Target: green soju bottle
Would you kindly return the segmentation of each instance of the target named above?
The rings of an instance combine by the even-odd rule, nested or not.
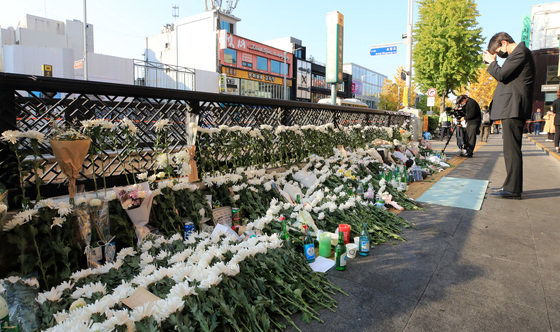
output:
[[[282,220],[282,230],[280,234],[280,238],[283,242],[283,245],[284,247],[289,249],[290,247],[290,236],[287,230],[285,217],[283,216],[282,215],[279,219],[281,222]]]
[[[402,191],[406,191],[408,187],[407,184],[407,173],[406,166],[404,166],[404,170],[401,176],[401,187]]]
[[[307,226],[304,226],[305,236],[303,244],[305,257],[308,263],[313,263],[315,260],[315,252],[314,241]]]
[[[367,224],[363,222],[363,228],[361,234],[359,238],[359,254],[362,256],[367,256],[369,255],[370,247],[370,239],[369,234],[367,230]]]
[[[343,232],[339,230],[339,238],[338,243],[335,249],[335,269],[341,271],[345,270],[346,266],[347,256],[346,250],[346,246],[344,245]]]

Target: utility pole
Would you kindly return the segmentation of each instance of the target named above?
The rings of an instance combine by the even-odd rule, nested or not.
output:
[[[406,72],[407,70],[406,83],[406,92],[405,90],[407,100],[406,103],[407,106],[410,107],[411,86],[412,64],[412,47],[413,41],[412,37],[413,15],[413,0],[408,0],[408,13],[407,36],[407,64],[406,62],[407,67]]]
[[[172,16],[175,20],[174,25],[175,34],[176,58],[176,69],[175,67],[176,73],[176,89],[180,88],[178,84],[179,80],[179,49],[178,32],[178,28],[177,19],[179,15],[179,7],[175,4],[172,8]]]
[[[286,79],[287,81],[287,76],[286,61],[287,53],[285,50],[283,53],[283,99],[286,100],[288,99],[287,94],[287,84]]]
[[[83,64],[84,80],[88,80],[88,68],[87,47],[87,0],[83,0],[84,25],[83,26]]]

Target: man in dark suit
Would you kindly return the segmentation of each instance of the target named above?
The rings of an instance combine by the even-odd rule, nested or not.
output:
[[[516,44],[510,35],[502,31],[494,35],[489,41],[488,49],[483,55],[483,60],[489,64],[487,71],[498,81],[493,98],[490,111],[492,120],[502,120],[503,150],[507,175],[501,188],[497,188],[491,195],[501,198],[521,199],[523,180],[523,164],[521,148],[524,123],[531,116],[535,70],[535,65],[530,51],[523,42]],[[501,68],[496,61],[496,55],[506,59]]]
[[[466,95],[462,95],[457,98],[456,105],[463,110],[464,114],[465,114],[464,119],[467,124],[465,132],[465,141],[464,145],[466,152],[466,157],[472,157],[473,155],[474,148],[476,144],[476,137],[479,131],[480,126],[481,122],[481,112],[479,104],[475,100],[471,98]]]

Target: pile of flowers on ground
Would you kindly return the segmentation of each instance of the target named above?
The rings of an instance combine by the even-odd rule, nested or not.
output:
[[[335,303],[329,296],[335,288],[320,275],[312,273],[301,254],[301,226],[309,221],[303,214],[311,216],[314,229],[332,231],[342,223],[350,224],[352,236],[356,236],[365,222],[373,244],[402,239],[399,232],[410,224],[385,208],[414,209],[419,207],[393,183],[399,170],[408,183],[410,177],[404,165],[416,167],[426,173],[441,170],[442,162],[431,158],[433,153],[412,143],[394,138],[397,132],[400,139],[408,134],[392,128],[362,128],[358,126],[339,131],[329,126],[311,128],[278,128],[273,135],[271,128],[234,130],[222,128],[211,131],[199,127],[200,135],[230,135],[219,138],[237,142],[246,135],[256,140],[274,135],[273,143],[280,145],[273,160],[260,166],[240,167],[220,171],[223,155],[234,158],[236,150],[242,157],[235,165],[242,165],[252,150],[238,150],[239,146],[216,149],[215,167],[207,165],[201,186],[190,183],[188,177],[172,178],[167,162],[172,161],[164,144],[162,148],[162,172],[139,174],[138,178],[148,184],[140,191],[137,186],[105,192],[103,199],[108,202],[111,233],[116,244],[121,250],[114,261],[85,269],[83,254],[86,244],[79,240],[75,209],[72,205],[60,201],[40,200],[34,206],[19,213],[2,227],[9,241],[14,244],[18,260],[14,270],[23,276],[39,271],[38,281],[43,289],[51,289],[38,295],[40,327],[60,330],[78,326],[87,329],[125,329],[132,324],[139,329],[166,329],[172,326],[188,326],[200,330],[212,330],[226,325],[238,330],[282,328],[280,320],[265,317],[281,317],[291,324],[290,315],[301,310],[305,319],[319,319],[316,309],[323,302],[331,310]],[[181,237],[185,220],[190,220],[198,230],[205,217],[211,216],[212,206],[207,204],[206,194],[211,194],[215,206],[235,206],[241,210],[241,224],[246,225],[243,243],[227,237],[212,237],[206,232],[197,233],[184,242]],[[149,235],[134,249],[140,239],[132,227],[127,213],[145,202],[147,194],[154,199],[148,225],[158,237],[152,241]],[[119,302],[139,287],[144,287],[161,299],[150,306],[128,309]],[[277,220],[282,216],[286,218],[295,245],[289,250],[282,248],[276,236],[282,226]],[[292,135],[305,138],[309,149],[281,147],[293,139]],[[334,132],[339,135],[328,144],[329,151],[319,143]],[[359,188],[371,188],[377,200],[366,198]],[[98,197],[80,197],[82,204],[89,205]],[[186,156],[178,156],[184,166]],[[262,161],[272,155],[261,154]],[[281,163],[286,166],[270,170]]]
[[[222,234],[193,233],[186,241],[177,235],[170,238],[158,237],[145,241],[139,249],[125,248],[118,253],[116,261],[96,268],[77,271],[66,281],[48,290],[37,294],[36,301],[39,305],[38,326],[49,331],[106,331],[110,330],[125,331],[132,327],[141,331],[186,329],[207,331],[228,328],[241,331],[256,330],[284,329],[286,322],[296,327],[290,316],[301,311],[304,320],[319,319],[318,308],[334,309],[336,303],[331,296],[339,289],[326,280],[323,275],[312,272],[305,262],[292,251],[281,248],[282,243],[276,235],[254,237],[242,242]],[[139,288],[145,288],[160,299],[132,308],[127,307],[121,303]]]

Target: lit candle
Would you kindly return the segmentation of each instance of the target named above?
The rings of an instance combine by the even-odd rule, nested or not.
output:
[[[343,232],[344,234],[343,236],[344,240],[344,244],[348,244],[350,241],[350,234],[351,226],[347,224],[340,224],[339,227],[339,232]]]

